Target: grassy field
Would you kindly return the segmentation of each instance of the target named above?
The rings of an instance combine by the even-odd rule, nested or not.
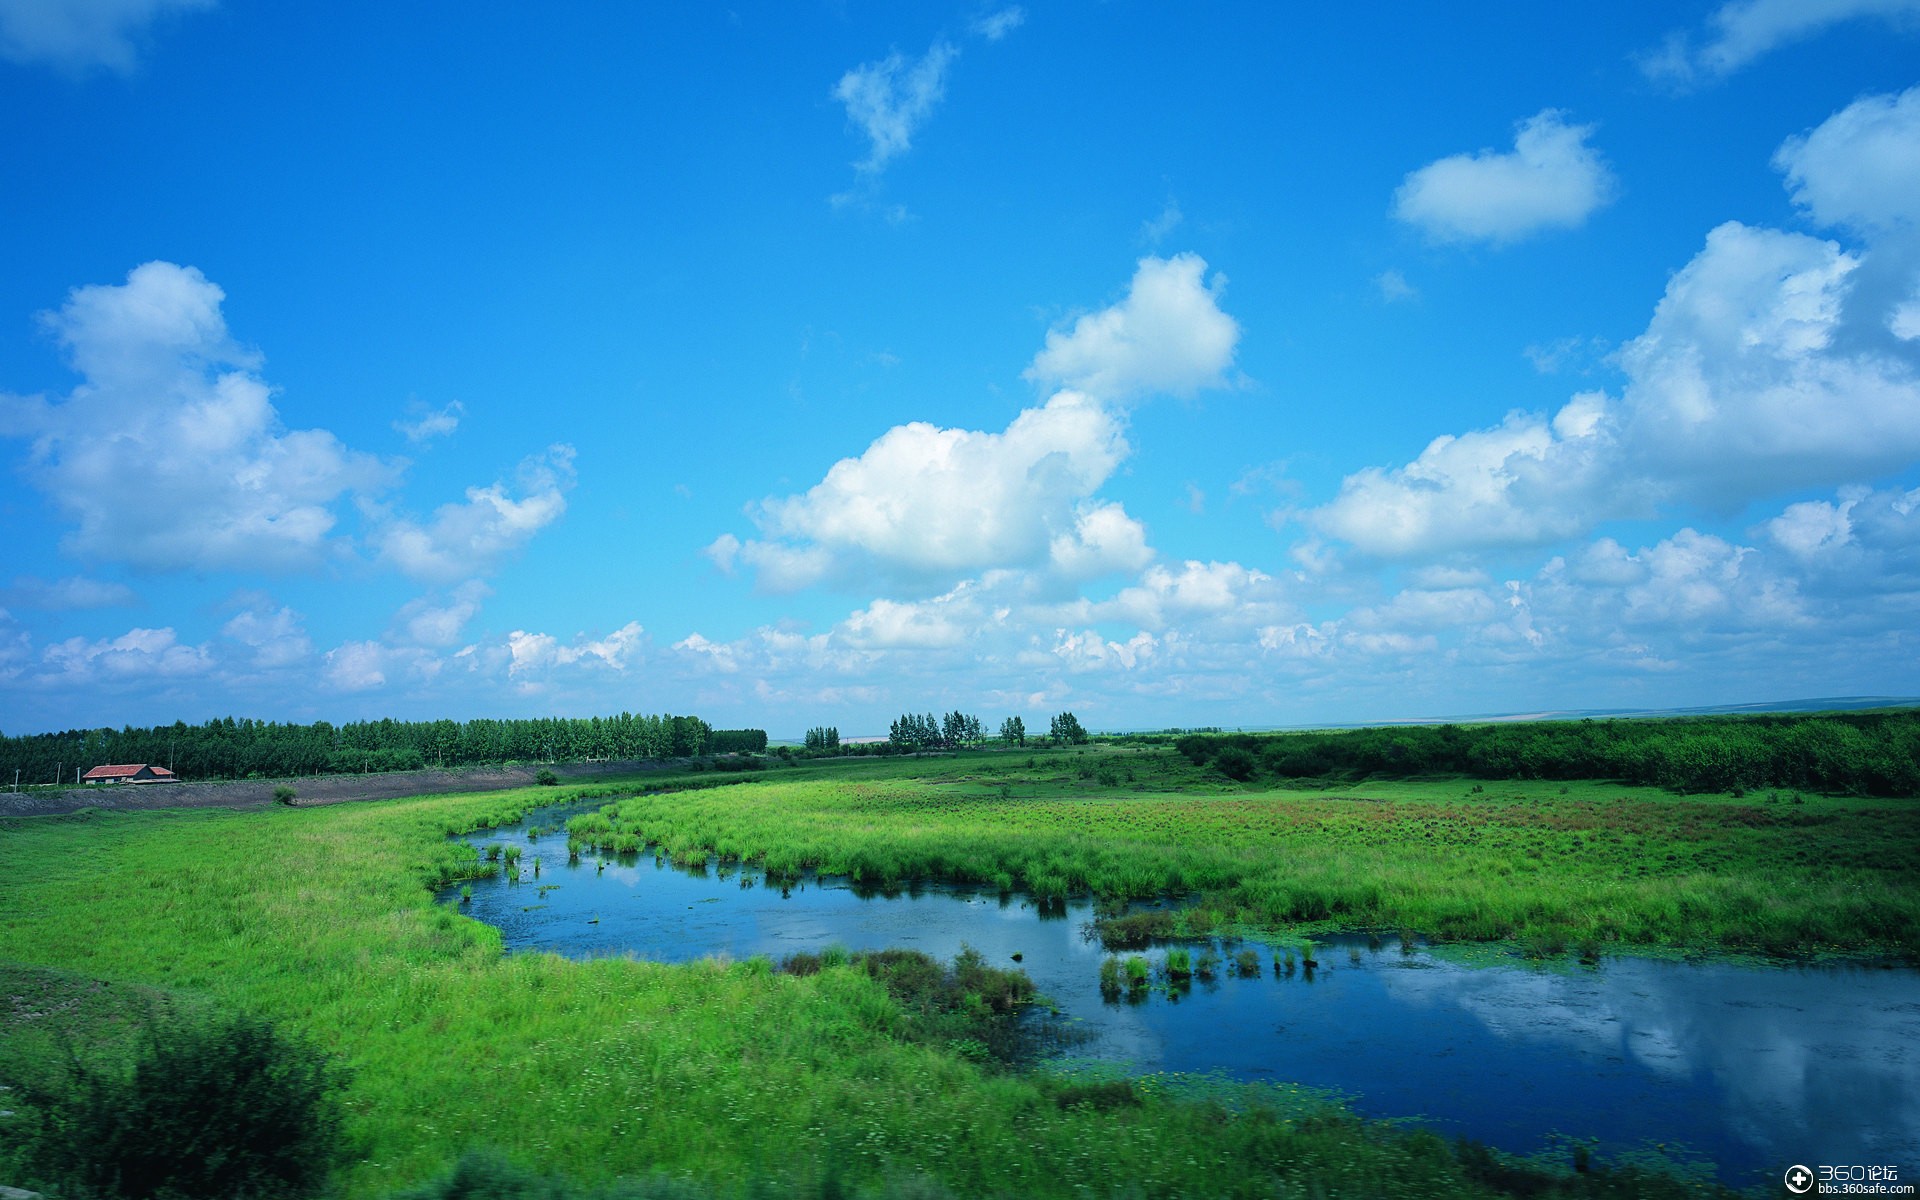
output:
[[[1173,892],[1198,896],[1187,919],[1193,932],[1239,927],[1312,931],[1333,926],[1412,931],[1443,940],[1515,940],[1536,953],[1569,949],[1887,956],[1920,962],[1920,893],[1910,873],[1920,847],[1920,806],[1911,801],[1779,792],[1688,796],[1600,782],[1416,780],[1282,787],[1233,783],[1160,747],[1095,747],[1072,750],[981,753],[934,759],[857,761],[781,772],[720,790],[681,790],[636,797],[573,822],[574,837],[609,846],[659,843],[674,852],[709,850],[789,872],[813,868],[880,885],[921,877],[986,882],[1042,894],[1142,898]]]
[[[496,932],[431,902],[429,888],[480,868],[468,847],[447,837],[582,790],[567,788],[259,812],[95,813],[0,822],[0,976],[14,1002],[0,1017],[0,1059],[31,1067],[57,1053],[48,1029],[70,1030],[87,1055],[117,1054],[131,1018],[158,1002],[257,1011],[327,1047],[353,1071],[347,1104],[354,1159],[338,1180],[342,1196],[377,1198],[436,1175],[472,1147],[496,1147],[521,1164],[590,1181],[665,1169],[723,1195],[853,1195],[866,1188],[929,1196],[1499,1195],[1540,1187],[1544,1180],[1425,1134],[1363,1123],[1282,1088],[1229,1089],[1203,1101],[1151,1080],[1110,1094],[1042,1074],[1001,1072],[913,1036],[905,1013],[867,973],[849,965],[798,978],[759,962],[676,965],[502,954]],[[1601,936],[1621,943],[1910,953],[1919,919],[1905,874],[1917,842],[1912,806],[1895,801],[1680,797],[1587,784],[1529,786],[1436,780],[1324,791],[1253,789],[1205,775],[1162,747],[843,762],[683,780],[703,787],[620,800],[605,832],[757,859],[783,871],[816,866],[876,881],[963,876],[1052,890],[1144,896],[1171,887],[1200,895],[1200,922],[1345,922],[1459,937]],[[1698,1194],[1695,1188],[1632,1174],[1561,1178],[1562,1194]]]

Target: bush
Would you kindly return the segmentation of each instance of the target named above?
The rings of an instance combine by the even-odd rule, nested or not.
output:
[[[1243,782],[1253,778],[1257,768],[1256,760],[1248,750],[1231,746],[1219,751],[1214,757],[1214,766],[1229,778]]]
[[[553,786],[558,784],[558,776],[549,768],[542,767],[536,775],[536,783],[542,786]]]
[[[284,806],[292,806],[296,796],[295,789],[285,784],[274,787],[273,794],[274,801]]]
[[[12,1082],[30,1116],[22,1161],[34,1182],[64,1197],[102,1200],[179,1198],[281,1200],[321,1194],[332,1166],[342,1157],[341,1116],[334,1092],[345,1083],[345,1072],[304,1041],[279,1033],[262,1018],[237,1015],[205,1019],[149,1018],[130,1069],[97,1069],[71,1057],[55,1081],[20,1079]]]

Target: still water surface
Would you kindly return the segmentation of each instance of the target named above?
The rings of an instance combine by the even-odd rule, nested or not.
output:
[[[476,879],[466,912],[501,929],[508,949],[541,949],[576,957],[627,954],[673,963],[714,956],[779,958],[801,950],[913,948],[946,960],[969,944],[997,964],[1018,963],[1087,1037],[1071,1053],[1115,1061],[1137,1071],[1208,1072],[1336,1089],[1367,1116],[1422,1119],[1444,1135],[1465,1135],[1520,1154],[1541,1151],[1559,1135],[1598,1139],[1602,1155],[1650,1150],[1712,1162],[1723,1182],[1739,1185],[1777,1180],[1787,1164],[1882,1164],[1898,1167],[1903,1183],[1920,1176],[1920,972],[1852,967],[1759,967],[1622,958],[1568,970],[1515,965],[1467,967],[1390,939],[1342,938],[1319,943],[1319,970],[1277,973],[1274,948],[1258,944],[1260,976],[1199,981],[1177,998],[1160,988],[1140,1003],[1103,1001],[1097,983],[1104,951],[1083,932],[1093,913],[1085,900],[1049,910],[1019,896],[934,884],[883,897],[830,877],[771,887],[757,870],[717,864],[687,872],[642,856],[587,855],[569,867],[564,832],[528,841],[525,824],[471,835],[473,845],[521,845],[521,880]],[[529,818],[548,827],[559,819],[548,809]]]

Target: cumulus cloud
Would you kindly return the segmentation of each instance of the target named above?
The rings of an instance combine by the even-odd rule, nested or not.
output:
[[[322,674],[326,683],[336,690],[346,692],[366,691],[386,685],[389,650],[375,641],[346,642],[326,654]]]
[[[630,622],[602,638],[591,638],[581,633],[570,643],[563,643],[552,635],[516,630],[508,634],[507,645],[510,656],[509,676],[550,671],[555,668],[580,666],[624,672],[645,650],[645,629],[637,622]]]
[[[861,456],[836,462],[821,482],[803,494],[761,502],[753,517],[769,541],[724,538],[709,548],[709,556],[723,565],[738,559],[756,568],[764,585],[784,590],[816,581],[830,573],[873,569],[882,574],[921,577],[964,574],[996,566],[1040,566],[1060,547],[1075,566],[1128,559],[1137,529],[1116,505],[1082,507],[1129,452],[1118,417],[1084,394],[1061,391],[1039,408],[1025,410],[1001,433],[961,430],[917,422],[895,427],[873,442]]]
[[[1207,263],[1190,252],[1165,259],[1150,256],[1140,260],[1125,298],[1111,307],[1079,317],[1068,330],[1052,330],[1024,377],[1042,385],[1067,387],[1114,402],[1157,392],[1185,396],[1204,388],[1225,386],[1240,333],[1239,324],[1218,307],[1226,280],[1218,273],[1206,281]]]
[[[445,648],[458,642],[465,627],[478,612],[482,602],[492,591],[484,583],[476,580],[459,585],[445,600],[435,596],[419,597],[403,606],[394,617],[397,630],[410,644]]]
[[[415,578],[441,582],[483,574],[566,512],[565,494],[575,483],[573,446],[557,444],[523,461],[517,472],[517,497],[503,481],[467,489],[465,502],[442,505],[426,523],[380,513],[371,539],[381,559]]]
[[[1645,330],[1613,355],[1626,381],[1618,396],[1584,392],[1551,419],[1518,412],[1497,427],[1435,438],[1412,463],[1391,469],[1369,468],[1348,476],[1333,502],[1304,514],[1309,526],[1372,554],[1405,558],[1438,557],[1461,549],[1540,543],[1580,533],[1609,518],[1644,516],[1677,501],[1721,511],[1794,487],[1839,485],[1871,479],[1920,460],[1920,356],[1900,336],[1912,287],[1896,268],[1909,260],[1908,232],[1920,213],[1920,188],[1905,187],[1910,135],[1920,133],[1920,101],[1909,93],[1863,99],[1784,147],[1776,159],[1797,199],[1817,219],[1871,233],[1876,242],[1858,253],[1823,238],[1729,222],[1710,231],[1700,252],[1671,278]],[[1896,249],[1875,274],[1881,244]]]
[[[1633,468],[1657,472],[1684,493],[1725,504],[1797,485],[1844,482],[1875,475],[1920,458],[1920,379],[1910,363],[1852,346],[1843,326],[1848,287],[1860,260],[1829,241],[1729,222],[1710,232],[1705,248],[1671,280],[1646,332],[1624,345],[1618,357],[1629,381],[1623,397],[1623,436],[1634,452]]]
[[[1588,395],[1574,398],[1551,422],[1532,414],[1511,413],[1499,427],[1434,438],[1413,462],[1394,469],[1368,468],[1346,477],[1335,500],[1305,515],[1311,528],[1353,544],[1367,554],[1391,557],[1437,557],[1466,549],[1546,542],[1587,529],[1594,520],[1645,510],[1648,498],[1613,489],[1613,441],[1603,426],[1604,398]]]
[[[944,95],[946,71],[960,51],[943,39],[935,41],[924,55],[911,61],[896,53],[845,72],[831,94],[844,105],[848,118],[860,128],[869,141],[869,154],[855,166],[864,175],[877,175],[892,159],[910,149],[914,135]]]
[[[154,629],[137,627],[116,638],[92,640],[77,636],[47,645],[41,657],[51,672],[78,680],[90,679],[113,682],[177,679],[204,675],[213,668],[213,660],[205,646],[182,644],[172,627]]]
[[[1055,536],[1049,540],[1049,560],[1054,573],[1065,579],[1077,580],[1090,579],[1110,574],[1139,570],[1151,560],[1153,553],[1147,544],[1145,527],[1128,515],[1120,504],[1112,502],[1097,504],[1083,502],[1077,509],[1072,530]]]
[[[253,665],[261,670],[287,667],[306,660],[312,652],[312,645],[297,615],[288,607],[274,608],[250,608],[235,615],[222,628],[223,635],[250,648],[253,654]]]
[[[1617,192],[1616,180],[1600,153],[1587,143],[1595,127],[1569,124],[1561,110],[1547,109],[1519,123],[1512,152],[1488,150],[1442,158],[1409,174],[1395,193],[1392,215],[1440,241],[1510,243],[1549,229],[1578,227]]]
[[[1785,175],[1792,199],[1821,225],[1849,227],[1870,235],[1920,226],[1920,86],[1899,94],[1870,96],[1857,100],[1805,135],[1789,138],[1777,151],[1772,164]]]
[[[1630,552],[1612,539],[1602,539],[1586,548],[1573,566],[1558,558],[1543,569],[1534,589],[1533,607],[1564,627],[1591,619],[1596,630],[1652,626],[1693,637],[1707,637],[1737,629],[1794,626],[1808,620],[1793,582],[1756,559],[1754,550],[1687,527],[1652,546]]]
[[[19,63],[44,62],[73,72],[99,67],[128,73],[137,65],[139,46],[150,26],[163,16],[212,8],[216,0],[0,0],[0,57]]]
[[[1160,647],[1159,640],[1143,630],[1124,641],[1107,640],[1094,630],[1058,630],[1052,653],[1072,670],[1078,672],[1105,670],[1131,671],[1151,663]]]
[[[1280,600],[1276,581],[1266,573],[1232,562],[1186,560],[1178,569],[1158,564],[1148,567],[1134,584],[1122,589],[1111,601],[1093,607],[1097,617],[1127,621],[1144,629],[1163,630],[1170,626],[1229,615],[1247,626],[1273,617]]]
[[[1680,31],[1669,36],[1659,49],[1642,57],[1640,65],[1649,78],[1678,85],[1727,76],[1781,46],[1807,38],[1835,25],[1853,20],[1876,19],[1902,30],[1920,25],[1920,0],[1733,0],[1716,9],[1707,19],[1704,39]]]
[[[76,288],[60,311],[43,318],[85,381],[62,400],[14,399],[5,404],[10,431],[33,439],[25,476],[78,525],[63,543],[70,553],[153,569],[297,568],[314,566],[335,549],[333,503],[348,492],[373,493],[391,484],[398,468],[348,448],[325,430],[287,430],[258,371],[259,357],[232,342],[220,312],[223,292],[193,268],[153,261],[130,272],[124,284]]]

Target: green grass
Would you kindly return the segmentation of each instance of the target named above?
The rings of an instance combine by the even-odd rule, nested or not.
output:
[[[1807,795],[1688,796],[1601,782],[1398,780],[1322,786],[1236,784],[1163,748],[1097,747],[1070,751],[979,752],[943,758],[844,763],[779,772],[722,790],[675,790],[628,799],[574,823],[572,836],[611,847],[658,843],[675,856],[711,853],[761,863],[779,874],[817,869],[883,887],[914,879],[969,881],[1046,895],[1197,896],[1198,904],[1177,918],[1179,932],[1337,928],[1414,929],[1432,938],[1647,951],[1738,952],[1793,956],[1840,954],[1920,959],[1920,896],[1907,869],[1920,847],[1920,805],[1911,800]],[[1102,786],[1094,764],[1133,774],[1133,785]]]
[[[343,1197],[380,1197],[438,1176],[468,1149],[496,1146],[521,1166],[593,1183],[662,1170],[724,1197],[765,1180],[776,1195],[815,1195],[922,1177],[959,1196],[1497,1195],[1513,1187],[1433,1136],[1364,1123],[1323,1104],[1290,1108],[1283,1089],[1239,1088],[1229,1102],[1143,1081],[1124,1099],[1053,1077],[1007,1072],[915,1035],[914,1017],[859,961],[832,961],[806,977],[771,971],[763,961],[682,965],[503,954],[497,932],[431,901],[429,888],[499,869],[447,834],[511,820],[522,807],[578,794],[573,789],[526,791],[313,808],[78,815],[0,822],[13,867],[0,875],[0,964],[39,998],[88,1055],[113,1056],[129,1012],[151,998],[260,1013],[336,1054],[353,1073],[345,1105],[357,1160],[338,1182]],[[1752,925],[1728,895],[1757,895],[1811,869],[1776,864],[1757,882],[1736,870],[1761,861],[1773,827],[1748,823],[1746,804],[1632,794],[1663,817],[1656,850],[1686,850],[1686,860],[1628,880],[1641,819],[1617,790],[1576,786],[1565,797],[1496,786],[1469,799],[1458,781],[1359,792],[1259,791],[1205,779],[1165,751],[1107,750],[833,764],[728,777],[727,785],[623,800],[606,830],[638,829],[676,854],[707,850],[788,870],[820,865],[877,882],[929,875],[1141,896],[1161,888],[1201,889],[1210,919],[1227,922],[1365,895],[1338,916],[1447,933],[1447,915],[1491,903],[1551,925],[1593,896],[1611,897],[1601,928],[1659,930],[1659,896],[1706,896],[1674,929],[1708,941]],[[1908,809],[1811,799],[1800,843],[1825,855],[1860,838],[1889,862],[1912,859]],[[1910,938],[1916,923],[1904,881],[1868,862],[1821,867],[1833,888],[1873,889],[1861,907]],[[0,1011],[0,1059],[46,1042],[45,1026]],[[1609,1176],[1619,1194],[1688,1193],[1655,1177]],[[1497,858],[1517,864],[1499,878],[1520,900],[1474,881]],[[1137,782],[1115,789],[1077,772],[1091,762]],[[1819,922],[1850,910],[1819,893],[1806,909]],[[1590,1195],[1596,1175],[1551,1185]],[[1550,850],[1538,868],[1519,867],[1530,846]],[[1146,960],[1127,960],[1115,976],[1146,975]]]

